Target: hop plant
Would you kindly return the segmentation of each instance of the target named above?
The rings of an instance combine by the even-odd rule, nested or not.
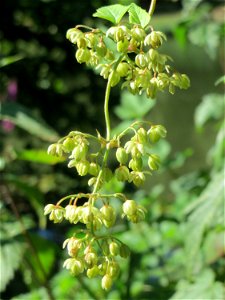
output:
[[[89,176],[88,181],[90,193],[81,192],[66,196],[59,200],[57,204],[48,204],[44,210],[44,215],[49,215],[49,219],[55,223],[59,223],[65,220],[76,226],[77,223],[82,223],[84,229],[75,231],[73,236],[64,241],[62,248],[66,248],[69,256],[65,261],[63,266],[76,276],[85,272],[88,278],[101,277],[101,285],[103,289],[109,290],[120,273],[118,257],[127,258],[130,252],[128,246],[110,234],[101,234],[104,227],[104,233],[109,228],[113,227],[118,218],[126,218],[129,222],[136,223],[143,221],[147,212],[145,208],[132,199],[121,193],[104,194],[101,190],[105,183],[109,181],[114,177],[119,181],[131,183],[138,187],[146,181],[146,175],[157,170],[160,166],[160,157],[155,153],[151,152],[152,146],[167,136],[167,132],[165,126],[147,121],[136,121],[119,134],[112,137],[109,116],[108,105],[111,88],[122,82],[121,88],[126,88],[133,94],[145,93],[148,98],[155,98],[158,92],[167,90],[173,94],[176,88],[184,89],[188,88],[190,83],[187,75],[174,72],[168,63],[172,58],[157,51],[166,40],[165,34],[152,28],[149,23],[153,10],[148,13],[136,5],[132,3],[128,8],[121,5],[113,5],[98,9],[94,16],[106,19],[114,24],[105,31],[97,28],[91,28],[84,25],[79,25],[68,30],[66,36],[76,47],[75,57],[78,63],[83,63],[98,70],[100,74],[107,82],[105,97],[104,108],[106,127],[106,138],[97,131],[97,136],[77,131],[73,131],[48,147],[48,154],[68,158],[68,167],[76,170],[79,176]],[[120,200],[121,206],[120,212],[113,207],[114,199]],[[115,159],[115,167],[111,168],[108,163],[109,155]],[[127,12],[129,16],[129,22],[124,16]],[[86,200],[84,204],[80,205],[80,199]],[[121,13],[117,13],[121,9]]]

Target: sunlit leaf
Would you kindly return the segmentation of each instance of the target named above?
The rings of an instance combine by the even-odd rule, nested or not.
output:
[[[205,123],[211,119],[213,119],[217,120],[223,116],[224,108],[225,103],[223,95],[219,94],[208,94],[203,97],[203,99],[201,103],[200,103],[196,109],[195,114],[195,123],[198,128],[202,128]]]
[[[51,142],[57,141],[58,137],[57,133],[46,124],[45,124],[43,120],[38,119],[33,115],[31,114],[33,113],[23,106],[17,103],[13,102],[6,102],[2,103],[1,108],[0,120],[9,120],[16,124],[17,126],[42,139]]]
[[[126,13],[128,10],[129,6],[125,6],[120,4],[113,4],[115,5],[104,6],[98,9],[97,9],[96,13],[93,14],[94,17],[105,19],[115,24],[119,23],[122,18]]]
[[[199,253],[200,248],[202,243],[203,236],[206,230],[214,226],[220,217],[223,213],[224,205],[224,175],[222,171],[214,176],[208,185],[203,191],[198,200],[193,203],[187,208],[186,212],[189,214],[187,223],[186,228],[187,235],[185,240],[186,260],[186,265],[189,273],[192,273],[194,265],[196,264],[196,259]]]
[[[221,76],[215,83],[216,86],[220,84],[221,83],[225,84],[225,75],[223,76]]]
[[[155,102],[150,100],[151,101],[146,101],[146,99],[144,96],[132,95],[127,91],[124,91],[121,96],[121,104],[115,108],[115,112],[118,117],[123,120],[134,120],[142,117],[146,114],[151,110],[155,104]]]
[[[148,12],[137,5],[133,3],[130,6],[128,11],[129,15],[129,19],[130,23],[136,24],[140,24],[143,28],[147,26],[149,23],[151,18]]]
[[[219,299],[223,300],[225,296],[225,292],[223,284],[220,282],[216,282],[214,277],[215,277],[213,272],[212,271],[207,269],[203,272],[195,279],[194,283],[191,283],[185,280],[180,280],[177,286],[177,291],[170,299],[170,300],[191,299]]]
[[[33,150],[29,150],[17,151],[16,154],[16,158],[20,160],[24,160],[36,163],[48,164],[53,165],[64,161],[65,159],[62,157],[56,157],[48,154],[46,150],[35,150],[31,149]]]
[[[10,56],[1,58],[0,61],[0,68],[1,68],[8,65],[16,62],[24,58],[24,55],[18,54],[16,55]]]

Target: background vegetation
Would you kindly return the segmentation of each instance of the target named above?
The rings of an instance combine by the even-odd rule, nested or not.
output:
[[[121,223],[116,226],[115,232],[132,250],[130,261],[122,264],[123,272],[110,293],[104,294],[97,280],[88,280],[82,277],[74,278],[61,267],[66,254],[60,246],[73,229],[65,223],[55,226],[48,223],[43,215],[43,207],[48,203],[54,203],[65,194],[87,188],[73,170],[68,170],[65,164],[46,155],[47,146],[72,129],[94,133],[96,128],[104,134],[103,101],[105,82],[92,71],[75,62],[73,46],[65,39],[66,30],[80,23],[97,26],[91,16],[98,7],[116,2],[99,0],[88,1],[22,0],[16,2],[8,0],[1,2],[0,19],[0,60],[1,138],[0,142],[1,196],[0,252],[1,266],[1,299],[58,299],[155,299],[159,300],[172,299],[225,299],[223,281],[225,276],[224,243],[224,134],[224,80],[221,76],[224,72],[224,7],[222,1],[185,0],[181,1],[157,1],[156,11],[152,21],[154,28],[164,31],[170,39],[163,50],[174,58],[177,69],[188,74],[191,80],[191,88],[187,91],[177,92],[175,96],[161,94],[156,101],[130,95],[117,89],[113,93],[110,105],[115,131],[136,119],[144,118],[166,125],[169,137],[158,146],[163,162],[160,172],[151,177],[142,189],[132,189],[112,181],[106,188],[133,194],[148,210],[146,221],[134,226]],[[138,4],[147,9],[149,2],[139,0]],[[116,1],[125,5],[129,0]]]

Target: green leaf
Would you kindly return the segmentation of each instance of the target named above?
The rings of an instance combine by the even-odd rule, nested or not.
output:
[[[36,118],[28,109],[21,105],[17,103],[13,102],[5,102],[1,105],[1,109],[0,120],[4,120],[4,119],[12,121],[14,123],[21,128],[38,137],[42,139],[51,142],[57,141],[58,137],[57,133],[52,129],[42,120]]]
[[[141,118],[148,113],[155,104],[155,102],[150,100],[151,101],[146,101],[146,98],[143,94],[142,96],[136,95],[131,95],[128,91],[124,91],[121,96],[121,104],[115,108],[115,112],[118,117],[123,120],[135,120],[139,118]]]
[[[21,262],[25,248],[25,244],[15,241],[12,242],[3,244],[4,243],[1,243],[0,250],[1,272],[0,281],[0,292],[4,291],[6,287],[9,282],[14,276],[15,271],[17,270]]]
[[[223,196],[224,190],[224,176],[223,170],[219,173],[214,175],[212,179],[207,186],[203,191],[198,200],[193,203],[186,209],[186,213],[189,213],[188,219],[186,227],[187,236],[185,240],[186,262],[189,275],[193,272],[194,267],[197,262],[197,258],[200,253],[200,249],[202,242],[204,233],[209,229],[218,224],[218,220],[220,220],[223,213],[224,207],[224,200]]]
[[[145,10],[133,3],[130,6],[128,11],[129,15],[129,19],[130,23],[136,24],[140,24],[143,28],[146,27],[149,23],[151,18],[149,14]]]
[[[215,278],[214,274],[211,270],[207,269],[200,274],[197,275],[199,276],[195,279],[194,283],[191,283],[185,280],[180,280],[178,283],[177,287],[177,291],[170,299],[170,300],[191,299],[219,299],[223,300],[225,296],[225,292],[223,284],[220,282],[216,282],[214,276]]]
[[[211,119],[215,119],[216,120],[220,119],[223,115],[224,107],[224,99],[223,95],[219,94],[208,94],[203,97],[203,99],[201,103],[200,103],[196,109],[194,119],[195,117],[195,123],[198,128],[202,128],[205,123]]]
[[[1,68],[8,65],[16,62],[24,58],[24,55],[18,54],[17,55],[5,57],[6,58],[1,58],[0,61],[0,68]]]
[[[36,163],[39,163],[52,165],[65,161],[65,158],[61,157],[57,157],[50,155],[45,151],[47,150],[22,150],[24,151],[20,151],[16,152],[16,159],[28,161]]]
[[[98,9],[97,10],[92,16],[104,19],[105,19],[115,24],[119,23],[124,15],[125,15],[129,8],[129,6],[125,6],[120,4],[113,4],[115,5],[104,6]]]

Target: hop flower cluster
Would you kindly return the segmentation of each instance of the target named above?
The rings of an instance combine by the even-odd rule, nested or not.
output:
[[[119,24],[111,27],[105,32],[98,29],[93,29],[87,32],[82,32],[78,27],[72,28],[67,31],[67,37],[72,43],[77,45],[76,58],[79,63],[85,63],[88,65],[100,70],[100,75],[105,79],[109,79],[111,86],[117,85],[123,78],[123,83],[122,87],[126,87],[132,94],[140,94],[144,91],[149,98],[155,98],[157,91],[163,91],[168,88],[169,92],[174,94],[176,87],[183,89],[187,89],[190,84],[189,78],[185,74],[181,74],[177,72],[173,72],[169,63],[172,59],[167,55],[158,53],[158,49],[166,39],[165,34],[159,31],[155,31],[151,28],[146,29],[137,24],[132,24],[123,22],[123,26]]]
[[[128,247],[124,244],[114,238],[100,237],[96,240],[87,234],[82,238],[72,237],[65,240],[63,244],[63,248],[67,247],[68,254],[70,257],[65,261],[63,266],[70,271],[75,276],[85,272],[88,278],[93,278],[98,276],[102,276],[101,284],[103,289],[107,290],[111,288],[113,282],[118,276],[120,272],[119,264],[116,260],[116,255],[124,258],[128,257],[130,252]],[[98,254],[97,248],[101,249],[102,254],[100,257]]]

